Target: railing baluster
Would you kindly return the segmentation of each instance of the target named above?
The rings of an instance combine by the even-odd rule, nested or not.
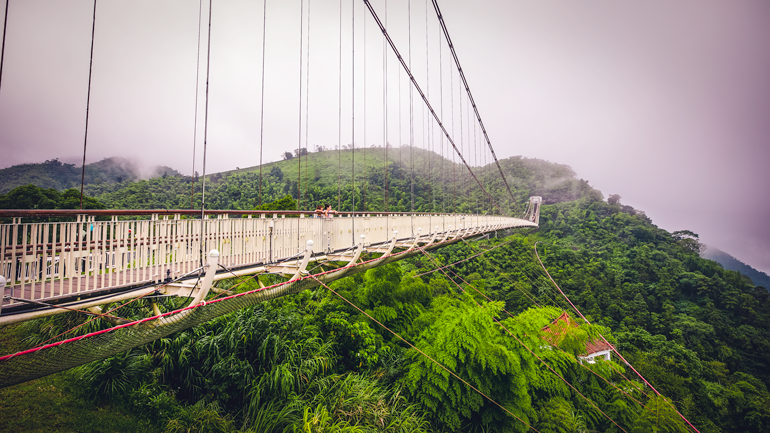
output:
[[[485,214],[369,213],[336,215],[332,218],[314,218],[287,212],[231,217],[229,211],[205,215],[203,220],[181,218],[182,213],[154,213],[149,219],[122,221],[115,215],[108,221],[96,221],[93,213],[82,211],[73,222],[22,223],[21,218],[14,216],[12,224],[0,224],[0,271],[9,281],[6,291],[30,299],[46,299],[118,286],[166,280],[167,275],[173,278],[198,268],[199,251],[220,250],[220,263],[230,267],[247,266],[265,262],[277,263],[304,250],[307,240],[313,240],[315,252],[320,254],[348,249],[360,242],[363,233],[367,245],[387,243],[398,230],[398,239],[408,238],[420,228],[421,241],[455,239],[510,227],[534,226],[535,213],[526,220],[512,219],[498,215]]]

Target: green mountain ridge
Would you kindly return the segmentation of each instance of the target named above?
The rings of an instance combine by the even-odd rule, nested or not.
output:
[[[51,188],[61,190],[80,187],[81,181],[82,168],[73,164],[63,163],[56,159],[51,159],[41,163],[33,163],[16,165],[0,170],[0,194],[4,194],[17,187],[31,184],[46,189]],[[154,177],[180,175],[177,171],[165,166],[157,166],[144,173],[142,167],[135,162],[121,157],[113,157],[85,165],[85,184],[111,184],[139,180],[145,177],[153,178]]]
[[[500,161],[516,198],[511,204],[494,165],[477,170],[479,178],[506,210],[519,210],[531,194],[545,197],[539,229],[506,232],[495,238],[451,245],[426,255],[384,266],[330,284],[335,293],[319,288],[250,307],[143,346],[36,383],[39,389],[67,383],[67,401],[98,402],[106,412],[136,416],[136,431],[305,432],[526,432],[529,428],[458,381],[368,317],[375,318],[542,433],[622,431],[595,408],[599,407],[628,433],[689,431],[670,403],[703,433],[770,431],[770,294],[738,273],[700,256],[701,246],[692,232],[670,233],[654,225],[648,217],[611,196],[608,200],[566,166],[517,156]],[[258,193],[259,173],[253,168],[207,175],[206,195],[208,208],[245,209],[289,196],[303,200],[303,209],[327,200],[340,210],[361,209],[375,210],[385,208],[385,149],[370,149],[364,171],[361,152],[356,152],[356,186],[351,185],[351,151],[310,153],[300,178],[297,158],[263,166],[263,194]],[[456,166],[429,153],[414,152],[415,210],[490,211],[489,203]],[[146,180],[87,185],[87,191],[109,207],[190,207],[192,179],[180,175]],[[411,208],[412,164],[388,155],[389,210],[405,210]],[[601,331],[665,397],[658,397],[616,356],[612,362],[580,363],[577,358]],[[90,319],[67,312],[18,327],[26,345],[35,345]],[[167,312],[184,305],[185,299],[141,300],[113,313],[129,319],[149,316],[155,307]],[[277,282],[275,275],[223,281],[218,288],[239,292]],[[550,341],[544,329],[566,311],[578,326],[565,328],[560,341]],[[535,247],[552,278],[593,324],[583,322],[541,269],[534,254]],[[18,397],[25,384],[0,391],[0,399],[10,408],[36,396]],[[33,416],[0,406],[0,422],[20,425]],[[97,319],[63,338],[110,327]],[[540,360],[576,387],[581,396],[559,380]],[[200,201],[200,179],[191,199]],[[453,264],[438,273],[436,267]]]
[[[753,284],[770,289],[770,277],[767,273],[762,272],[739,260],[730,254],[709,245],[701,255],[703,258],[717,262],[724,268],[729,270],[736,271],[750,278]]]
[[[602,196],[584,180],[578,179],[570,167],[536,159],[512,157],[500,161],[516,200],[511,202],[495,164],[472,168],[490,196],[485,195],[469,175],[466,168],[431,152],[415,148],[411,157],[390,148],[387,157],[387,189],[385,179],[386,152],[382,147],[355,151],[351,150],[312,152],[302,157],[301,168],[299,158],[265,164],[262,168],[262,197],[259,193],[259,166],[206,175],[206,207],[210,209],[251,209],[262,203],[268,203],[289,194],[306,210],[325,202],[342,211],[352,211],[355,198],[355,211],[412,211],[411,189],[414,183],[414,210],[426,212],[490,212],[494,210],[489,197],[493,197],[502,211],[520,212],[531,194],[543,196],[547,204],[578,199],[588,194]],[[189,176],[168,176],[133,182],[87,184],[85,189],[88,194],[97,198],[109,208],[151,209],[200,208],[202,181],[196,178],[193,186]],[[352,178],[352,161],[355,156],[355,184]]]

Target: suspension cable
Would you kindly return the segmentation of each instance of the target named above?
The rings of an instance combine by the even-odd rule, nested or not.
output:
[[[367,134],[367,85],[366,81],[367,75],[367,45],[366,41],[367,31],[367,21],[365,17],[363,20],[363,128],[363,149],[362,147],[363,161],[362,200],[362,210],[366,213],[367,172]]]
[[[338,204],[337,209],[341,211],[341,150],[342,146],[341,141],[342,105],[341,99],[342,95],[342,0],[339,0],[339,59],[338,82],[338,143],[337,147],[338,153]]]
[[[195,172],[195,161],[197,142],[197,127],[198,111],[199,89],[200,49],[201,26],[202,20],[202,0],[199,0],[199,9],[198,32],[197,46],[196,63],[195,97],[194,110],[194,123],[193,146],[191,181],[191,204],[190,208],[194,210],[194,194]],[[261,190],[261,166],[260,168],[260,192]]]
[[[383,38],[382,46],[383,58],[383,144],[385,148],[385,166],[384,207],[385,212],[389,212],[389,205],[388,201],[389,195],[389,186],[388,171],[389,157],[388,128],[388,106],[387,102],[388,92],[387,79],[388,75],[387,52],[387,47],[386,42]],[[384,0],[384,7],[385,11],[384,16],[384,22],[387,27],[387,0]],[[386,218],[386,226],[389,224],[389,218]],[[389,227],[386,227],[386,230],[389,234]]]
[[[307,15],[307,44],[306,67],[306,86],[305,95],[306,99],[305,108],[305,179],[303,197],[303,201],[307,202],[307,189],[308,185],[309,159],[310,150],[309,139],[309,108],[310,58],[311,50],[310,52],[311,28],[311,0],[308,0]],[[308,209],[313,208],[310,205]]]
[[[476,142],[478,138],[478,134],[476,131],[476,122],[473,122],[473,158],[476,162],[476,166],[479,170],[482,181],[484,181],[484,177],[483,172],[484,168],[480,166],[479,161],[478,146],[476,146]],[[473,194],[476,199],[476,213],[479,214],[479,198],[478,194]],[[470,125],[468,125],[468,129],[470,130]]]
[[[440,135],[441,161],[441,182],[440,182],[442,190],[442,213],[446,213],[446,180],[444,171],[445,167],[444,148],[444,137]],[[443,64],[442,45],[439,38],[439,81],[440,89],[439,87],[440,99],[440,108],[441,118],[444,118],[443,81]]]
[[[428,155],[428,171],[429,175],[428,184],[430,185],[431,193],[431,212],[435,212],[435,191],[433,179],[432,163],[433,157],[433,143],[431,131],[432,131],[432,123],[428,120],[427,131],[426,129],[427,144],[430,148]],[[425,30],[426,52],[426,92],[428,97],[430,97],[430,77],[429,54],[429,43],[428,20],[428,13],[427,0],[425,0]],[[423,116],[428,117],[427,113]]]
[[[80,199],[80,209],[83,209],[83,195],[84,185],[85,167],[89,120],[92,73],[95,32],[95,25],[97,5],[97,0],[94,0],[91,43],[89,67],[88,87],[87,96],[85,123],[83,159],[82,165],[81,176]],[[10,0],[6,0],[6,27],[7,25],[7,5]],[[4,50],[5,32],[5,27],[4,32],[3,48]]]
[[[351,40],[352,48],[352,59],[351,64],[352,68],[351,83],[351,87],[352,91],[351,95],[352,113],[352,145],[352,173],[351,177],[352,181],[352,212],[356,212],[355,199],[356,195],[355,186],[355,8],[356,0],[351,0],[352,8]],[[353,234],[353,243],[355,243],[355,230],[350,230]],[[355,219],[353,219],[352,224],[355,225]],[[354,214],[352,218],[356,218]]]
[[[452,146],[460,159],[490,201],[503,213],[502,209],[492,195],[488,193],[473,172],[470,166],[460,152],[430,103],[411,72],[409,67],[403,59],[387,31],[377,15],[369,0],[363,0],[368,9],[391,47],[398,58],[402,66],[405,70],[411,81],[413,86],[410,87],[410,92],[412,88],[416,89],[449,142]]]
[[[302,202],[302,155],[301,151],[302,139],[302,100],[303,82],[302,78],[303,73],[304,21],[304,0],[301,0],[300,7],[300,44],[299,51],[299,80],[298,115],[298,146],[297,150],[298,170],[297,201],[297,211],[301,210]],[[299,244],[299,225],[298,228],[298,235],[297,239]]]
[[[398,73],[398,101],[399,109],[398,107],[399,121],[399,166],[403,165],[402,164],[403,136],[402,125],[402,101],[401,78],[402,74]],[[402,211],[404,209],[399,209]]]
[[[458,58],[439,7],[437,0],[432,0],[433,5],[440,25],[449,47],[451,54],[455,61],[456,66],[464,85],[472,106],[474,110],[480,126],[486,140],[492,156],[493,156],[511,199],[515,202],[515,200],[503,171],[497,158],[486,130],[483,123],[479,112],[474,100],[468,84]]]
[[[414,196],[414,155],[413,157],[414,143],[413,94],[413,86],[409,86],[410,129],[410,165],[411,169],[410,174],[411,208],[412,215],[415,211],[414,207],[415,203]],[[409,65],[410,69],[412,65],[412,53],[411,30],[411,0],[408,0],[408,47]],[[414,235],[414,224],[412,224],[412,235]],[[369,5],[368,1],[364,0],[366,4]]]
[[[454,92],[453,81],[453,71],[451,68],[449,72],[450,74],[450,103],[451,113],[452,135],[456,137],[455,120]],[[457,212],[456,207],[457,193],[456,176],[455,155],[453,153],[452,158],[452,171],[453,187],[452,208],[452,212],[455,213]]]
[[[267,0],[263,0],[263,22],[262,45],[261,91],[260,123],[260,149],[259,172],[259,179],[258,202],[260,209],[262,206],[262,189],[263,149],[264,127],[264,112],[265,90],[265,81],[266,37],[266,4]]]
[[[7,24],[8,12],[9,4],[10,0],[6,0],[4,19],[3,33],[2,40],[2,47],[0,50],[0,88],[1,90],[3,73],[4,57],[5,45],[7,29]]]
[[[209,0],[208,26],[207,45],[206,87],[205,96],[204,123],[204,136],[203,159],[202,171],[203,169],[202,186],[201,217],[201,229],[200,258],[201,266],[203,266],[205,242],[205,197],[206,175],[207,151],[208,118],[209,98],[210,65],[211,43],[211,28],[213,7],[213,0]]]
[[[461,94],[458,94],[459,119],[460,131],[460,140],[459,138],[461,154],[464,150],[464,141],[463,114],[463,99]],[[461,197],[463,194],[463,190],[465,186],[465,181],[466,177],[461,172],[460,185],[460,191]],[[469,155],[469,164],[471,160]],[[463,210],[461,206],[461,212]]]

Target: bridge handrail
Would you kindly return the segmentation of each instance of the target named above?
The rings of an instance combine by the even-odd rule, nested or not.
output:
[[[156,215],[184,215],[197,216],[201,215],[201,210],[185,209],[158,209],[136,210],[110,209],[36,209],[32,210],[16,209],[1,209],[0,218],[43,217],[73,217],[81,215],[92,216],[133,216]],[[206,215],[263,215],[267,216],[276,215],[290,216],[303,215],[315,215],[315,211],[258,210],[221,210],[207,209],[202,212]],[[477,214],[442,212],[401,212],[365,211],[346,212],[336,212],[336,215],[351,216],[365,216],[369,215],[386,216],[404,216],[412,215],[416,216],[431,215],[435,216],[468,215],[488,216],[497,214]]]

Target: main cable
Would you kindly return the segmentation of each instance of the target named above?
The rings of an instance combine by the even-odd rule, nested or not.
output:
[[[201,209],[201,229],[200,258],[201,266],[203,266],[205,243],[205,197],[206,175],[207,149],[208,116],[209,100],[210,63],[211,43],[211,29],[213,6],[213,0],[209,0],[208,26],[207,47],[206,87],[205,98],[204,123],[204,137],[203,160],[202,194]]]
[[[2,40],[2,47],[0,50],[0,90],[2,86],[2,81],[4,60],[4,56],[5,46],[7,27],[7,23],[9,4],[10,0],[6,0],[4,19],[3,33]]]
[[[90,51],[89,72],[85,121],[84,144],[83,158],[81,174],[80,201],[80,209],[83,210],[83,195],[84,185],[85,167],[88,132],[90,108],[91,85],[92,79],[93,53],[94,52],[95,26],[97,6],[97,0],[94,0],[92,27],[91,46]],[[8,3],[6,3],[6,26],[7,24],[7,7]],[[4,32],[3,48],[4,50],[5,34],[5,27]]]
[[[440,25],[456,64],[460,76],[462,80],[471,103],[477,117],[478,121],[487,143],[492,156],[493,156],[511,199],[512,199],[515,204],[515,199],[511,191],[510,187],[503,171],[497,158],[486,130],[483,123],[479,112],[474,100],[461,66],[442,15],[438,4],[437,0],[432,0],[437,16]]]
[[[363,0],[368,9],[380,28],[384,36],[398,58],[402,66],[407,73],[414,87],[418,92],[429,110],[459,157],[474,179],[479,185],[490,201],[502,212],[502,210],[495,199],[489,194],[477,178],[457,147],[433,108],[411,72],[410,68],[403,59],[383,24],[381,22],[369,0]]]

